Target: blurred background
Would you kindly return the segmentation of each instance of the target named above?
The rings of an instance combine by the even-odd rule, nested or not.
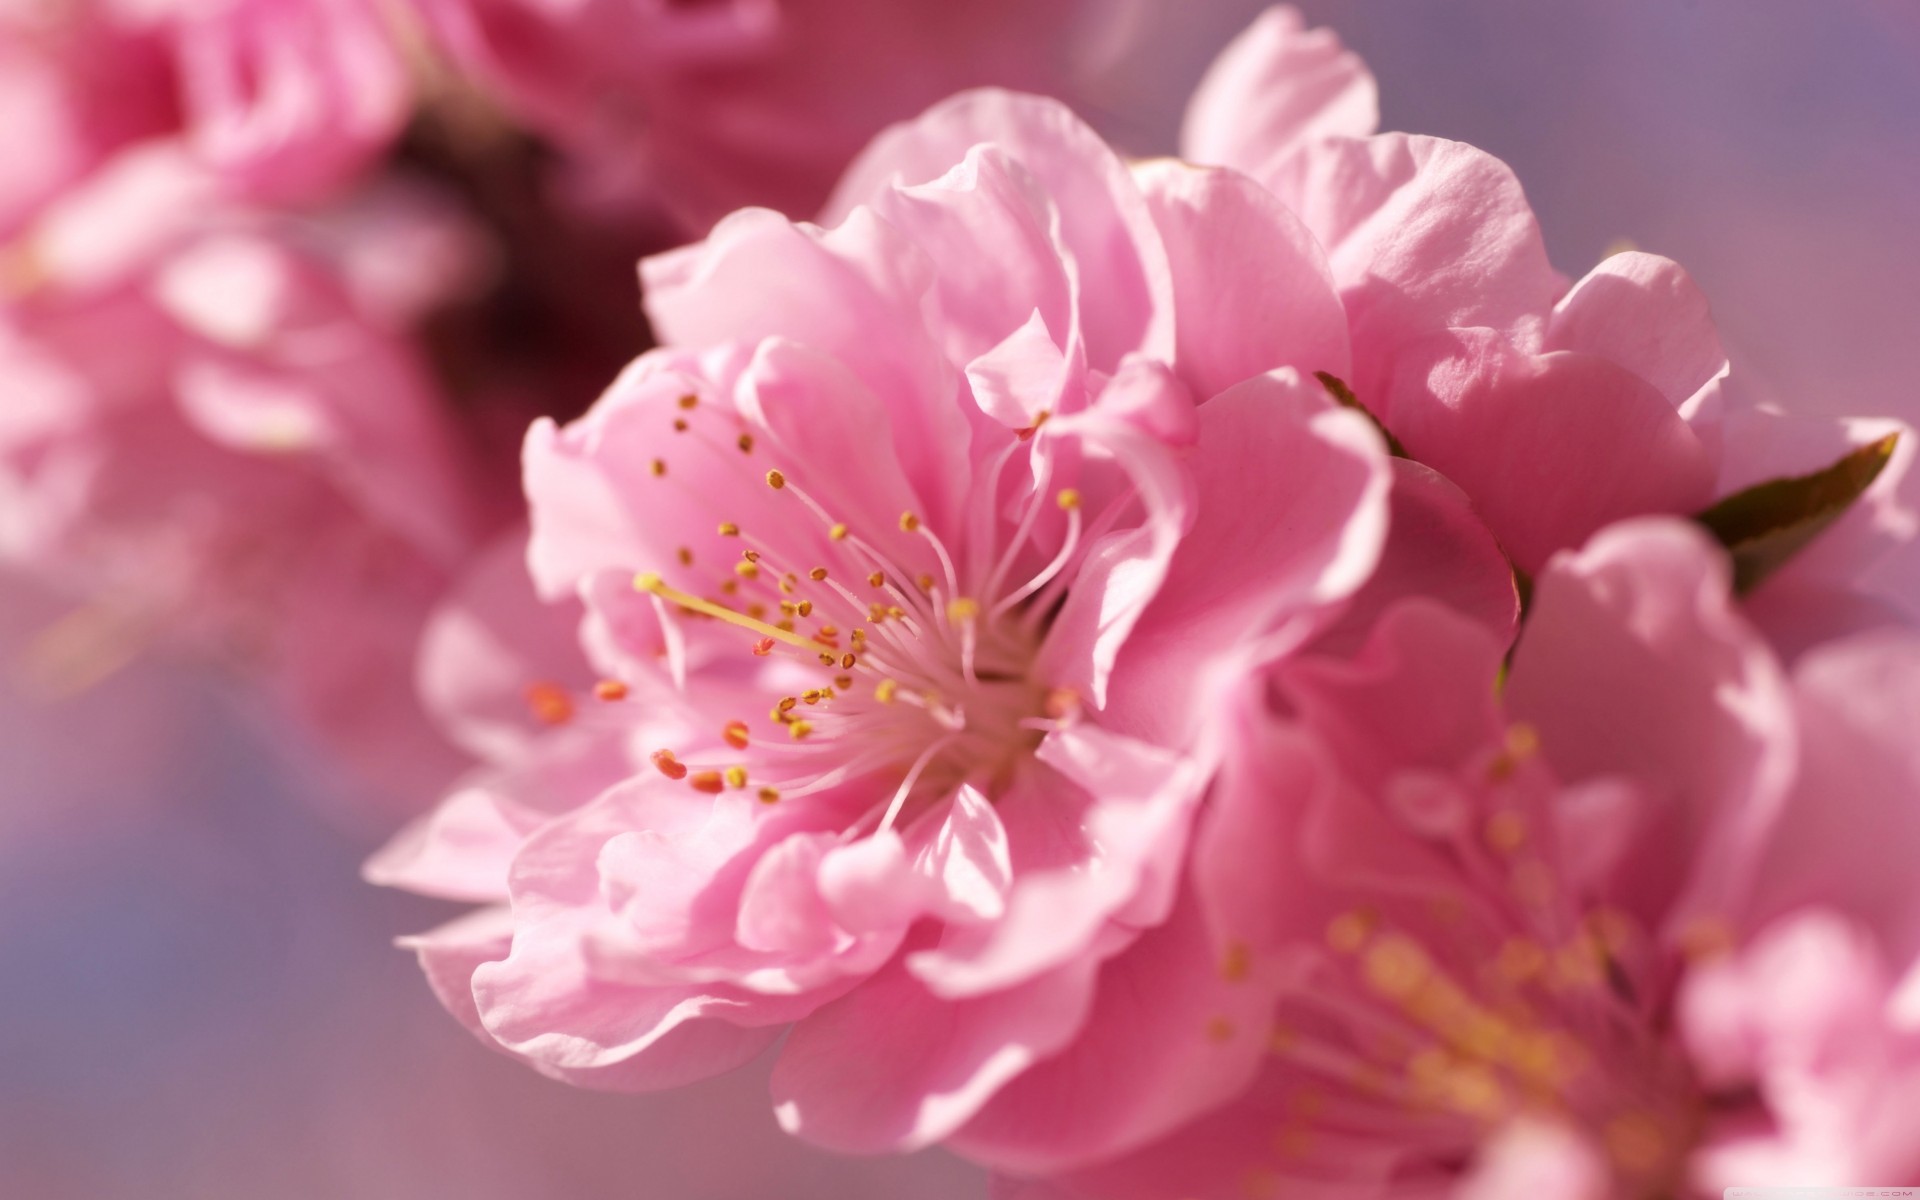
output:
[[[321,816],[343,784],[251,712],[243,694],[186,666],[144,662],[58,704],[0,692],[0,1197],[642,1197],[648,1200],[937,1200],[984,1195],[981,1175],[944,1156],[839,1161],[785,1141],[772,1124],[762,1067],[658,1098],[596,1095],[555,1085],[481,1048],[442,1013],[391,938],[445,920],[452,908],[363,886],[356,872],[377,831],[341,829]],[[1511,163],[1532,197],[1557,266],[1576,276],[1621,239],[1684,262],[1713,299],[1727,341],[1789,408],[1920,416],[1920,5],[1913,0],[1634,0],[1544,5],[1531,0],[1301,1],[1311,21],[1334,25],[1380,78],[1384,126],[1469,140]],[[1092,114],[1127,150],[1168,152],[1183,100],[1209,59],[1262,5],[1239,0],[1153,1],[1132,52],[1103,83]],[[0,664],[60,609],[17,580],[0,578]]]

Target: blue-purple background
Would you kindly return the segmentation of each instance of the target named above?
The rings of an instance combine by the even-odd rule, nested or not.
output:
[[[361,886],[355,868],[370,844],[317,818],[330,784],[316,766],[278,744],[216,680],[156,663],[126,672],[79,699],[46,706],[0,688],[0,1197],[264,1197],[638,1197],[644,1200],[941,1200],[982,1195],[980,1175],[941,1156],[843,1163],[784,1142],[766,1110],[763,1070],[658,1098],[570,1092],[485,1052],[440,1013],[391,937],[438,920],[448,909]],[[1813,412],[1920,413],[1920,0],[1449,0],[1308,0],[1309,16],[1336,25],[1381,78],[1386,126],[1469,139],[1513,163],[1539,210],[1558,266],[1577,275],[1618,238],[1685,261],[1713,297],[1728,339],[1786,403]],[[1152,28],[1107,94],[1105,122],[1136,151],[1170,150],[1180,102],[1212,52],[1260,6],[1235,0],[1159,0]],[[15,581],[0,580],[0,666],[59,610]]]

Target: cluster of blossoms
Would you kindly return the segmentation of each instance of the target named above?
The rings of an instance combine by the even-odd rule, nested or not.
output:
[[[0,5],[0,114],[9,154],[0,194],[0,561],[77,596],[80,607],[35,646],[31,672],[53,691],[81,688],[150,645],[173,645],[238,664],[398,800],[434,792],[462,763],[412,697],[411,664],[423,621],[459,573],[519,517],[514,448],[534,415],[578,413],[617,368],[649,344],[631,264],[641,253],[675,245],[740,203],[770,203],[804,216],[819,207],[848,158],[881,126],[969,83],[1064,90],[1079,77],[1081,3],[953,5],[892,0],[598,0],[560,5],[524,0],[17,0]]]
[[[473,767],[367,865],[372,880],[481,907],[411,942],[442,1002],[483,1039],[555,1078],[602,1089],[669,1088],[777,1050],[773,1103],[790,1132],[848,1153],[946,1146],[989,1167],[1017,1200],[1259,1200],[1263,1197],[1656,1198],[1756,1183],[1920,1180],[1920,754],[1920,527],[1911,438],[1890,422],[1809,423],[1756,404],[1679,265],[1628,251],[1572,281],[1555,272],[1513,173],[1469,145],[1376,130],[1375,83],[1335,38],[1276,8],[1227,49],[1190,103],[1179,160],[1126,160],[1060,102],[1009,90],[967,90],[880,134],[825,191],[880,100],[912,109],[956,80],[1045,81],[1071,37],[1072,6],[865,3],[423,0],[408,43],[385,8],[242,0],[148,7],[81,35],[58,23],[0,36],[46,119],[48,154],[0,204],[0,370],[27,399],[0,418],[0,546],[89,573],[109,604],[70,640],[91,655],[147,624],[272,629],[277,679],[329,700],[426,773],[394,708],[428,711]],[[650,348],[580,413],[571,381],[640,347],[590,330],[619,285],[562,288],[500,247],[498,228],[535,232],[587,268],[750,200],[695,241],[640,264]],[[546,208],[502,195],[495,148],[505,111],[560,163]],[[471,309],[492,270],[532,307],[566,305],[551,337],[513,344]],[[841,18],[946,65],[874,88]],[[531,423],[522,452],[526,524],[486,484],[489,434]],[[107,101],[90,89],[105,47],[126,51]],[[423,44],[445,47],[466,73],[425,67]],[[1010,38],[1003,7],[1040,27]]]
[[[817,225],[751,209],[641,266],[647,311],[659,340],[577,421],[535,423],[523,452],[532,531],[435,618],[422,683],[482,767],[368,866],[373,880],[486,906],[412,942],[442,1001],[483,1038],[554,1077],[596,1088],[659,1089],[736,1066],[778,1044],[773,1102],[789,1131],[850,1153],[945,1145],[998,1171],[1007,1197],[1646,1197],[1709,1193],[1741,1181],[1882,1182],[1920,1178],[1919,889],[1904,878],[1920,829],[1910,440],[1885,423],[1814,427],[1755,404],[1732,373],[1701,294],[1674,262],[1625,252],[1572,283],[1552,270],[1517,180],[1487,154],[1441,139],[1377,133],[1374,82],[1334,38],[1276,9],[1225,53],[1191,104],[1181,161],[1124,161],[1060,103],[998,91],[966,92],[883,134],[851,167]]]

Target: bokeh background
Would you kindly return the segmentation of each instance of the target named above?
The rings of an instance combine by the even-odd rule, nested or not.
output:
[[[984,1195],[982,1176],[945,1156],[839,1161],[785,1141],[773,1126],[759,1067],[664,1097],[601,1096],[554,1085],[482,1049],[441,1013],[392,937],[443,920],[448,908],[362,886],[356,870],[376,834],[328,823],[330,793],[347,785],[249,711],[245,697],[186,665],[143,662],[74,699],[41,703],[0,682],[0,1197],[637,1198],[644,1200],[945,1200]],[[1302,0],[1310,19],[1334,25],[1381,79],[1385,126],[1470,140],[1512,163],[1534,200],[1557,265],[1575,275],[1621,239],[1685,262],[1712,297],[1728,342],[1783,405],[1809,412],[1920,413],[1920,0]],[[1094,115],[1127,149],[1169,151],[1183,99],[1213,53],[1262,6],[1241,0],[1153,0],[1135,49],[1106,82]],[[0,669],[60,609],[16,580],[0,579]]]

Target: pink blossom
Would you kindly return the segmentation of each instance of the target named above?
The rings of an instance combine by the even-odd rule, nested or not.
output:
[[[59,691],[84,686],[151,645],[185,648],[247,666],[308,724],[402,794],[442,784],[451,761],[408,693],[406,669],[421,622],[482,521],[435,386],[407,336],[420,299],[356,264],[385,237],[416,245],[462,236],[446,211],[401,188],[375,192],[299,224],[222,202],[202,189],[207,176],[164,145],[125,152],[42,211],[29,234],[34,276],[0,307],[0,373],[11,395],[0,426],[0,554],[81,599],[72,617],[47,632],[35,660],[42,683]],[[333,239],[353,228],[351,250]]]
[[[1059,94],[1073,92],[1126,33],[1136,0],[1105,3],[988,0],[958,6],[929,0],[733,0],[691,5],[662,0],[588,0],[563,5],[534,0],[417,0],[422,14],[454,61],[521,118],[573,154],[571,187],[601,208],[658,204],[691,231],[702,231],[731,209],[757,203],[803,217],[814,213],[849,159],[888,121],[904,119],[961,87],[995,85]]]
[[[491,1040],[551,1075],[599,1087],[656,1088],[729,1068],[787,1034],[774,1081],[777,1112],[792,1131],[843,1150],[899,1149],[944,1140],[985,1161],[1037,1165],[1113,1152],[1170,1127],[1240,1087],[1243,1062],[1209,1064],[1185,1017],[1219,1003],[1180,863],[1214,749],[1199,717],[1252,651],[1326,638],[1381,556],[1390,506],[1461,544],[1463,564],[1408,564],[1384,589],[1440,578],[1502,632],[1513,619],[1511,578],[1457,492],[1429,472],[1393,470],[1364,418],[1338,408],[1302,370],[1346,367],[1345,333],[1323,262],[1296,222],[1233,174],[1165,167],[1136,176],[1061,106],[987,91],[961,96],[880,142],[850,177],[844,219],[824,230],[753,210],[728,218],[706,242],[643,264],[650,316],[665,346],[640,358],[582,420],[536,425],[526,444],[533,577],[544,596],[585,602],[579,644],[615,701],[591,701],[563,645],[530,654],[491,629],[538,623],[449,615],[456,643],[497,649],[428,658],[427,680],[468,719],[499,762],[374,861],[374,878],[464,899],[510,901],[415,942],[442,998]],[[1176,299],[1252,253],[1295,321],[1281,337],[1180,340]],[[566,727],[531,739],[514,705],[542,680],[565,696]]]
[[[1910,804],[1920,770],[1910,742],[1920,638],[1884,630],[1810,650],[1789,673],[1732,604],[1724,560],[1696,529],[1652,519],[1614,527],[1547,565],[1505,689],[1495,690],[1503,649],[1483,628],[1418,599],[1393,609],[1355,660],[1298,659],[1277,668],[1273,702],[1249,688],[1234,720],[1234,745],[1196,839],[1192,867],[1223,975],[1273,1001],[1235,1040],[1264,1065],[1242,1097],[1145,1152],[1051,1182],[1059,1197],[1526,1196],[1712,1195],[1733,1184],[1896,1183],[1919,1179],[1920,1036],[1911,999],[1920,932],[1909,871],[1920,830]]]

